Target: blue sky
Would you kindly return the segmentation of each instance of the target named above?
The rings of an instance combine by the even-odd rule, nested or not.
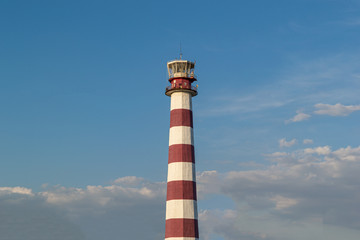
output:
[[[46,224],[57,223],[58,239],[112,239],[120,234],[128,239],[136,233],[137,238],[149,239],[162,238],[164,234],[164,210],[170,99],[164,95],[167,79],[166,62],[178,58],[180,41],[185,59],[195,60],[200,94],[193,101],[197,169],[199,186],[200,233],[203,240],[264,239],[337,239],[341,237],[351,240],[360,235],[360,215],[353,212],[359,208],[360,192],[356,170],[360,170],[359,126],[360,106],[358,90],[360,86],[360,1],[317,0],[267,1],[195,1],[191,2],[147,1],[5,1],[0,2],[0,196],[3,212],[0,216],[1,231],[10,239],[50,239],[45,231],[32,231],[47,218]],[[139,222],[144,223],[143,231],[133,231]],[[4,215],[13,220],[1,224]],[[16,210],[16,204],[21,204],[23,211]],[[26,215],[30,222],[19,221]],[[10,222],[16,231],[9,231]]]

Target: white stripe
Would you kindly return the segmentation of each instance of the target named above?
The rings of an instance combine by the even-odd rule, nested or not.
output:
[[[192,97],[191,93],[187,92],[175,92],[171,94],[171,110],[176,109],[186,109],[191,110],[192,108]]]
[[[180,180],[187,181],[196,181],[195,170],[195,166],[193,163],[189,162],[176,162],[168,164],[168,178],[167,180],[168,182],[173,181],[182,181]]]
[[[165,238],[165,240],[200,240],[198,238],[186,237],[172,237],[168,238]]]
[[[173,145],[174,144],[187,144],[194,145],[193,133],[193,129],[191,127],[185,126],[173,126],[175,127],[171,127],[169,131],[169,146]]]
[[[170,200],[166,202],[166,219],[180,218],[193,219],[198,219],[197,210],[197,204],[196,200]]]

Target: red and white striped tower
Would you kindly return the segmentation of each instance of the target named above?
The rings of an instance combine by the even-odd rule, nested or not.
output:
[[[192,109],[192,97],[197,95],[197,88],[191,85],[196,79],[194,75],[194,71],[195,63],[181,59],[172,61],[167,63],[169,78],[171,85],[166,88],[165,94],[171,97],[170,124],[169,143],[168,173],[167,184],[166,218],[165,235],[165,240],[192,240],[199,239],[196,187],[195,161],[194,152],[193,122]]]

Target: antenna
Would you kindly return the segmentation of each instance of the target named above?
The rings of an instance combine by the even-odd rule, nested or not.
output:
[[[182,59],[182,54],[183,56],[182,52],[182,49],[181,42],[180,40],[180,59]]]

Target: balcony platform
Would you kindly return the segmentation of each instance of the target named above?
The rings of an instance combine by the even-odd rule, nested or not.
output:
[[[166,86],[165,93],[167,96],[171,96],[172,93],[177,92],[188,92],[192,94],[192,96],[196,96],[198,94],[197,89],[198,88],[193,86],[189,87],[172,87],[172,85],[171,85],[167,87]]]

